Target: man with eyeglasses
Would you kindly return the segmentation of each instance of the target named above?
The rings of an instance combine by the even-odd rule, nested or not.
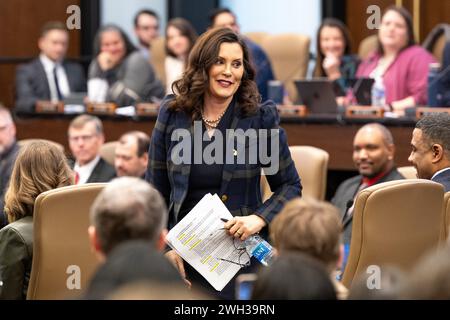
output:
[[[99,156],[100,148],[104,142],[103,126],[101,120],[97,117],[90,115],[81,115],[72,120],[69,126],[68,132],[69,146],[75,161],[73,168],[75,173],[75,184],[80,184],[98,182],[108,182],[115,177],[115,169]]]
[[[144,9],[138,12],[135,16],[134,21],[135,33],[138,39],[139,43],[139,50],[148,61],[151,57],[151,53],[150,50],[151,46],[151,42],[156,39],[159,35],[159,18],[156,12],[152,10]]]
[[[9,110],[0,104],[0,229],[8,223],[6,216],[3,211],[4,205],[4,198],[9,182],[14,163],[18,153],[19,147],[16,141],[16,128]]]

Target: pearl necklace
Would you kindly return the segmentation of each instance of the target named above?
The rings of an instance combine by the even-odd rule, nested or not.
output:
[[[201,115],[203,122],[204,120],[205,125],[211,128],[217,128],[218,125],[221,119],[225,113],[227,109],[227,107],[216,119],[212,120],[206,119],[202,111]]]

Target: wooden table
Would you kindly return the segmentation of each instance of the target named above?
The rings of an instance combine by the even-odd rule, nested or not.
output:
[[[282,118],[281,126],[286,130],[289,145],[312,145],[323,149],[330,153],[329,170],[354,170],[352,159],[352,141],[357,130],[363,125],[374,120],[340,119],[329,117],[316,117],[302,118]],[[41,138],[52,140],[63,144],[68,151],[67,129],[72,117],[66,116],[34,115],[36,116],[20,116],[16,122],[18,139]],[[396,164],[400,166],[409,165],[408,158],[410,151],[410,140],[415,120],[380,119],[375,121],[385,124],[392,132],[396,146]],[[151,135],[156,117],[133,119],[114,117],[102,117],[106,141],[117,140],[123,133],[133,130],[141,130]]]

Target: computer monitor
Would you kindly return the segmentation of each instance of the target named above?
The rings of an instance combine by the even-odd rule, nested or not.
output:
[[[314,79],[312,80],[295,80],[294,82],[298,92],[299,98],[298,104],[302,104],[307,106],[308,110],[311,114],[338,114],[338,108],[332,82],[326,79]]]

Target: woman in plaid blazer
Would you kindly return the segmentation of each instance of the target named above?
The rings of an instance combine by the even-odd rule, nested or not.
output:
[[[254,79],[255,73],[249,61],[248,49],[240,36],[226,28],[211,30],[199,37],[191,52],[186,70],[182,78],[173,84],[175,95],[169,95],[163,100],[152,136],[149,152],[149,162],[146,179],[160,191],[169,207],[169,229],[185,216],[206,193],[217,194],[235,217],[224,225],[230,235],[243,240],[266,227],[287,201],[301,194],[301,184],[289,151],[285,131],[279,127],[279,117],[274,103],[270,101],[260,105],[260,99]],[[261,168],[265,168],[268,181],[274,193],[264,204],[261,199],[260,184]],[[166,254],[177,267],[181,274],[185,276],[183,260],[172,250]],[[235,133],[240,137],[230,136],[230,130]]]

